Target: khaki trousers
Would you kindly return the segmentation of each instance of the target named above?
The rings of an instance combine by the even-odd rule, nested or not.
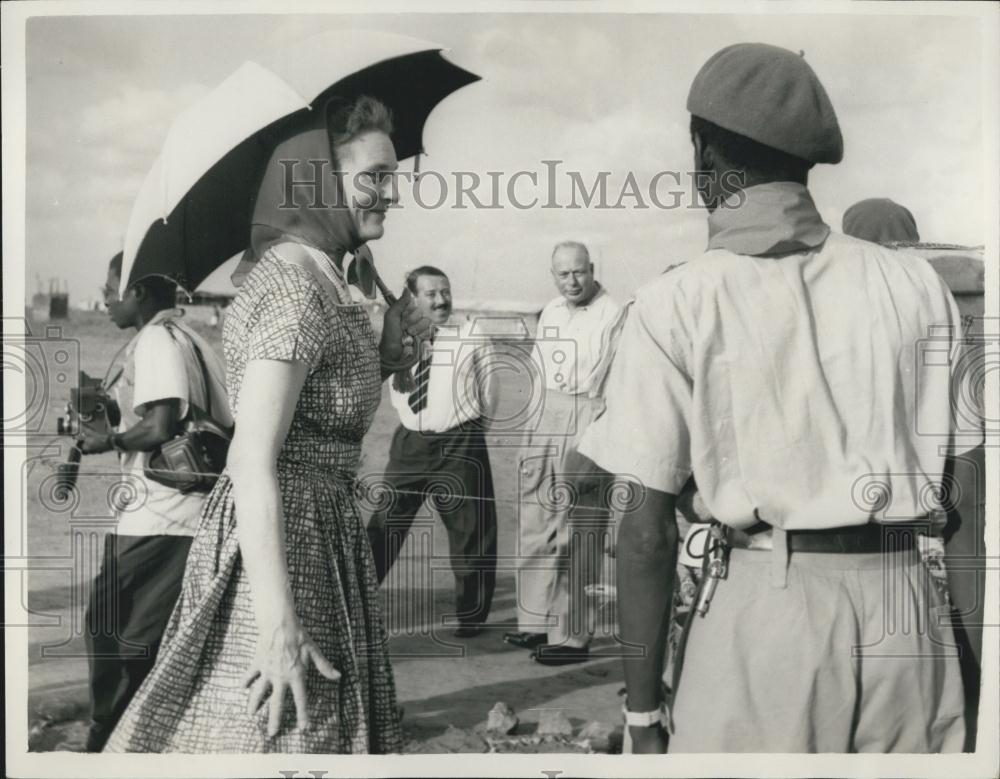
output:
[[[548,633],[548,643],[580,647],[588,645],[594,630],[594,621],[585,592],[586,586],[596,582],[602,569],[604,537],[608,530],[609,513],[604,504],[604,489],[600,486],[580,496],[561,484],[568,477],[580,438],[601,407],[600,401],[583,396],[572,396],[550,390],[546,392],[543,410],[537,425],[526,436],[520,456],[518,529],[517,612],[519,630],[532,633]]]
[[[881,554],[791,554],[785,589],[771,584],[771,552],[733,549],[727,578],[719,583],[705,618],[694,617],[673,713],[675,726],[669,752],[822,752],[929,753],[962,751],[964,734],[962,685],[954,637],[947,612],[916,550]]]

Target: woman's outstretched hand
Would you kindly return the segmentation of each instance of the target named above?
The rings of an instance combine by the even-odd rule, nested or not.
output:
[[[312,663],[323,676],[332,681],[338,681],[341,675],[323,655],[296,620],[261,633],[258,639],[256,657],[243,678],[243,686],[249,690],[248,713],[254,716],[265,703],[269,705],[268,722],[268,738],[278,735],[286,693],[291,690],[297,715],[297,728],[303,729],[308,727],[306,680],[308,664]]]
[[[412,367],[420,357],[419,344],[430,338],[431,322],[416,306],[409,289],[404,289],[403,293],[385,312],[381,339],[379,347],[380,359],[384,372],[388,373]]]

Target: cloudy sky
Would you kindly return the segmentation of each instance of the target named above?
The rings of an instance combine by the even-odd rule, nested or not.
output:
[[[837,230],[845,208],[864,197],[889,196],[912,209],[924,240],[973,244],[984,243],[990,198],[984,194],[980,27],[976,18],[837,15],[814,16],[579,14],[400,14],[396,15],[63,17],[33,18],[27,26],[27,164],[26,283],[30,294],[37,278],[65,277],[76,299],[95,298],[109,257],[121,247],[132,200],[174,117],[248,59],[260,59],[313,33],[345,28],[390,30],[441,43],[452,60],[484,77],[438,106],[426,127],[423,168],[451,177],[453,172],[532,171],[545,181],[545,160],[560,160],[557,199],[569,203],[567,171],[576,171],[588,185],[600,171],[609,171],[609,199],[614,202],[630,171],[642,188],[660,170],[688,171],[692,161],[684,103],[691,80],[702,63],[720,47],[739,41],[762,41],[802,51],[823,82],[838,113],[845,140],[845,162],[814,169],[809,182],[822,214]],[[703,210],[638,208],[633,198],[621,209],[423,209],[406,202],[389,216],[386,238],[372,246],[382,274],[395,287],[407,268],[428,262],[449,271],[457,297],[540,303],[555,294],[546,268],[552,244],[570,237],[590,243],[602,278],[615,295],[625,296],[664,267],[699,253],[707,237]]]

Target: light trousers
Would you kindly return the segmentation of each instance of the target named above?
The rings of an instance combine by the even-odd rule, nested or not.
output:
[[[594,630],[594,619],[585,587],[598,581],[602,567],[604,539],[609,524],[604,485],[591,485],[591,491],[578,494],[567,484],[580,438],[601,407],[601,402],[584,396],[572,396],[550,390],[546,392],[544,407],[537,425],[526,435],[520,457],[517,565],[517,613],[519,630],[531,633],[548,633],[548,643],[579,647],[588,645]]]
[[[770,552],[734,549],[727,578],[719,582],[706,617],[694,617],[673,712],[675,727],[669,752],[821,752],[930,753],[962,751],[964,735],[963,694],[956,644],[947,611],[915,549],[884,554],[791,554],[785,589],[772,585]]]

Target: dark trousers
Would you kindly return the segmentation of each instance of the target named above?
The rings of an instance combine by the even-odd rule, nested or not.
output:
[[[965,751],[972,752],[976,747],[979,702],[980,696],[986,570],[987,562],[985,547],[985,447],[980,446],[957,457],[947,463],[955,469],[946,473],[946,479],[954,478],[959,488],[953,492],[959,496],[957,504],[952,505],[945,530],[946,546],[946,564],[951,598],[954,608],[952,622],[960,653],[959,657],[966,697],[966,736]]]
[[[426,499],[430,500],[447,529],[451,564],[455,579],[456,616],[461,625],[485,623],[490,610],[496,581],[497,523],[492,476],[485,437],[477,424],[471,423],[444,433],[420,433],[401,426],[394,435],[385,480],[392,497],[391,502],[372,516],[367,529],[379,582],[383,581],[399,554],[416,514]]]
[[[168,620],[180,593],[186,561],[192,538],[182,536],[123,536],[110,534],[106,537],[102,567],[92,586],[86,617],[86,640],[90,671],[91,721],[86,750],[95,753],[101,750],[131,699],[152,667]]]

